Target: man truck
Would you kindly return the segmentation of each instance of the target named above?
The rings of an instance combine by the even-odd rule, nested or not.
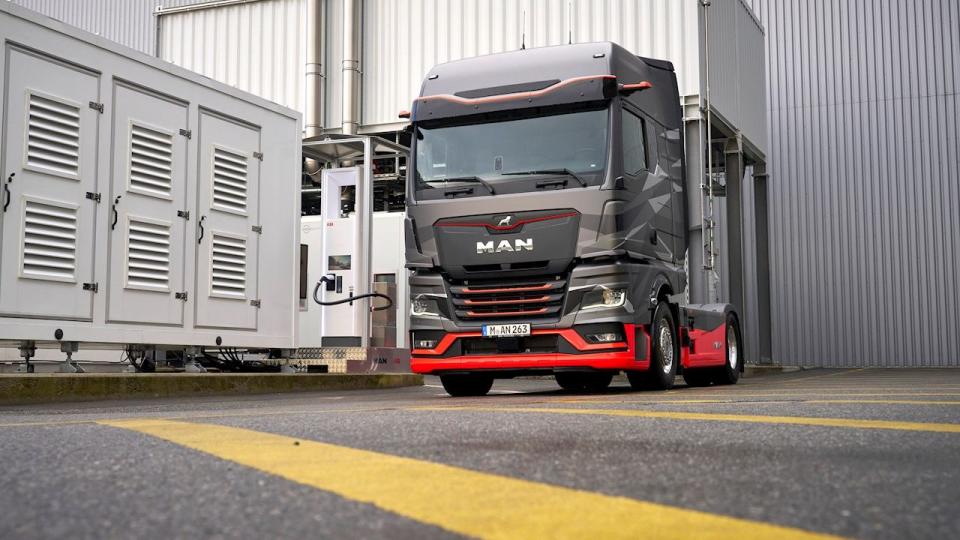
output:
[[[685,305],[687,232],[682,115],[675,71],[671,62],[639,57],[613,43],[588,43],[521,50],[443,63],[430,70],[409,114],[412,139],[405,232],[411,296],[411,368],[417,373],[439,375],[446,392],[454,396],[486,395],[495,379],[551,373],[562,388],[574,391],[598,391],[607,387],[616,373],[624,372],[633,388],[670,389],[679,373],[693,386],[736,383],[744,365],[739,316],[730,304]]]

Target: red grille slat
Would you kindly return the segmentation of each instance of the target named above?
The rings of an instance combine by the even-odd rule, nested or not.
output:
[[[539,280],[526,278],[519,282],[515,281],[511,283],[491,282],[450,285],[450,292],[456,316],[461,319],[473,320],[487,318],[543,318],[559,316],[565,295],[566,280],[553,276],[551,278]]]
[[[518,316],[541,315],[549,311],[547,307],[532,311],[520,311],[498,312],[482,312],[478,313],[473,311],[468,311],[467,315],[471,317],[499,317]]]
[[[542,296],[542,297],[526,299],[508,300],[473,300],[469,299],[464,301],[464,305],[475,306],[500,305],[510,305],[523,304],[540,303],[549,301],[551,297],[549,296]]]

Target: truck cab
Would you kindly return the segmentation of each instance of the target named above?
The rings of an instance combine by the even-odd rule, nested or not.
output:
[[[682,306],[678,301],[686,287],[686,204],[682,118],[676,75],[670,62],[639,57],[612,43],[591,43],[521,50],[456,61],[436,66],[428,74],[410,112],[412,144],[408,181],[405,253],[410,274],[412,370],[439,376],[450,395],[485,395],[495,378],[552,373],[564,389],[587,391],[605,388],[616,373],[625,371],[633,387],[670,388],[680,369],[690,385],[735,382],[743,365],[739,323],[732,305]]]

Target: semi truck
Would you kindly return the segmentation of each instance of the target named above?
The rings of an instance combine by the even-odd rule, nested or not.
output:
[[[613,376],[623,371],[634,389],[669,389],[679,373],[692,386],[736,383],[743,368],[742,332],[738,312],[729,304],[685,305],[687,233],[683,124],[676,73],[671,62],[636,56],[617,44],[606,42],[534,48],[459,60],[435,66],[426,77],[409,113],[412,144],[408,180],[405,250],[411,303],[411,369],[417,373],[438,375],[451,396],[484,396],[497,378],[548,374],[566,391],[599,391],[610,385]]]

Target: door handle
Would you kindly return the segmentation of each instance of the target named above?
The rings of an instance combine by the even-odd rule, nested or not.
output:
[[[113,220],[111,226],[111,230],[114,230],[117,224],[118,220],[118,216],[117,205],[121,199],[121,195],[117,195],[112,206]]]
[[[206,217],[207,216],[201,216],[198,222],[198,225],[200,230],[200,234],[198,240],[198,244],[200,244],[201,243],[205,233],[205,229],[204,228],[203,223]]]
[[[3,212],[5,213],[11,201],[11,195],[9,185],[13,180],[15,176],[15,173],[11,173],[7,180],[4,184],[5,200],[3,207]]]

